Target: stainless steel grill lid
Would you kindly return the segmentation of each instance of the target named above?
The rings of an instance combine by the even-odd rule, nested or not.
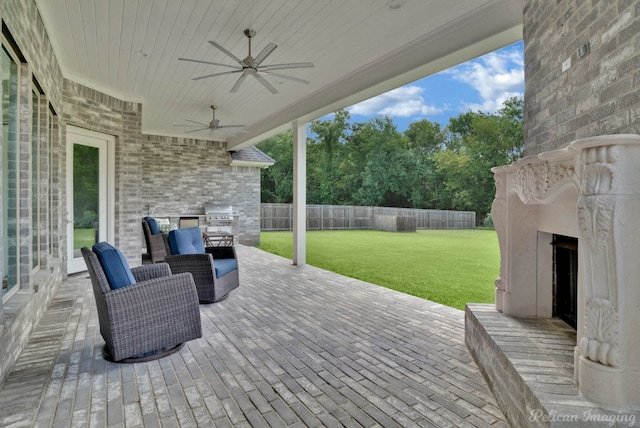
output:
[[[216,220],[227,220],[231,221],[233,218],[233,208],[230,206],[220,206],[213,204],[205,204],[205,213],[207,217],[207,221]]]

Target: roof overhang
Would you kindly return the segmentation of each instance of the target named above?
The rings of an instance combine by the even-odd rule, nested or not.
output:
[[[244,124],[246,132],[234,134],[216,130],[215,140],[227,141],[228,150],[236,150],[252,145],[291,127],[294,122],[307,122],[518,41],[522,39],[522,0],[409,0],[391,2],[387,0],[351,0],[344,2],[325,0],[303,1],[229,0],[225,2],[117,0],[36,0],[64,77],[123,100],[140,102],[142,106],[142,133],[210,139],[207,131],[187,133],[186,120],[208,123],[211,119],[211,105],[217,105],[216,118],[223,124]],[[242,31],[248,28],[257,30],[252,44],[257,53],[270,41],[278,45],[269,58],[269,63],[314,62],[314,68],[287,70],[287,74],[310,81],[308,85],[269,77],[280,93],[273,95],[250,76],[237,93],[229,93],[238,75],[220,76],[194,81],[194,77],[230,70],[222,67],[177,60],[182,57],[229,64],[231,58],[207,42],[215,41],[240,58],[246,56],[247,40]]]

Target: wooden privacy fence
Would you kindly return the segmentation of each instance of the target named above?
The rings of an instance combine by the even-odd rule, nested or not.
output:
[[[416,229],[464,229],[475,228],[476,222],[475,211],[455,211],[380,207],[358,206],[320,205],[307,205],[306,209],[307,225],[307,230],[365,229],[374,229],[373,220],[374,215],[387,216],[416,217]],[[273,231],[292,230],[292,204],[261,203],[261,231]]]

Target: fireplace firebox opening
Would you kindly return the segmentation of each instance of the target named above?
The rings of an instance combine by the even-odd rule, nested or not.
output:
[[[576,238],[559,235],[554,235],[552,244],[553,246],[553,264],[554,268],[553,279],[553,315],[561,319],[575,329],[577,328],[577,299],[578,255],[578,241]]]

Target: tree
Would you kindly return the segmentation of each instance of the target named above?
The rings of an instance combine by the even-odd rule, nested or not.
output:
[[[352,127],[352,133],[347,145],[350,151],[347,157],[348,166],[342,169],[348,176],[347,181],[352,184],[350,190],[352,205],[373,205],[406,207],[410,205],[408,198],[412,184],[410,179],[411,163],[411,158],[407,148],[407,141],[388,116],[372,118],[368,123]]]
[[[408,148],[411,157],[410,176],[411,187],[408,197],[412,207],[417,208],[437,208],[435,203],[440,193],[441,181],[436,173],[435,164],[433,159],[435,154],[441,151],[445,146],[445,134],[441,129],[439,124],[424,119],[410,124],[404,134],[408,142]]]
[[[308,175],[313,186],[308,188],[309,202],[323,204],[336,204],[344,202],[338,184],[340,180],[339,170],[343,152],[343,148],[349,129],[349,113],[345,110],[339,110],[334,115],[332,119],[311,121],[310,131],[317,136],[311,139],[311,144],[308,148]]]
[[[522,156],[523,146],[523,98],[511,98],[504,103],[504,107],[495,114],[490,115],[479,112],[468,112],[450,120],[447,130],[449,134],[447,149],[434,157],[437,172],[442,175],[445,182],[445,204],[448,209],[476,210],[478,220],[483,220],[490,210],[495,192],[495,185],[491,168],[511,163]]]
[[[438,123],[422,120],[411,123],[402,134],[389,117],[376,117],[366,122],[350,123],[349,112],[340,110],[330,119],[313,121],[309,126],[314,136],[307,139],[307,198],[309,203],[356,205],[369,205],[466,210],[476,211],[478,220],[482,221],[490,209],[495,190],[491,167],[509,164],[521,157],[523,152],[523,98],[510,98],[496,114],[469,111],[452,118],[443,130]],[[293,165],[292,134],[288,132],[261,143],[258,147],[277,160],[276,164],[262,172],[262,202],[292,202]]]
[[[423,119],[419,121],[410,123],[404,134],[408,141],[408,145],[409,149],[428,155],[440,151],[444,145],[444,133],[441,129],[440,124]]]
[[[257,147],[276,161],[274,165],[261,170],[261,201],[275,203],[291,203],[293,199],[293,138],[291,130],[285,132],[270,138],[257,145]]]

